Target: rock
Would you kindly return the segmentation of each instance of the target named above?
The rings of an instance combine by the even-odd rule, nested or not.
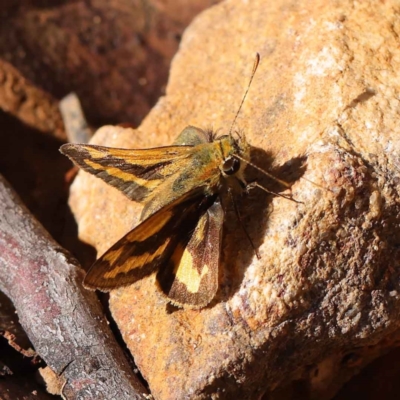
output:
[[[153,275],[127,288],[112,291],[110,299],[111,311],[127,345],[156,399],[256,399],[266,393],[277,399],[294,382],[302,382],[302,393],[294,392],[293,398],[331,398],[338,388],[364,365],[394,345],[398,337],[400,304],[399,269],[399,142],[400,80],[398,76],[400,57],[398,38],[400,34],[399,13],[396,0],[352,3],[267,1],[255,0],[251,2],[230,1],[211,8],[195,20],[186,32],[172,66],[167,92],[136,131],[119,127],[104,127],[95,135],[94,142],[113,147],[139,148],[170,144],[186,125],[221,128],[221,134],[228,132],[248,82],[255,52],[261,53],[261,63],[235,128],[244,132],[254,150],[254,162],[283,179],[296,178],[290,192],[299,203],[253,191],[240,205],[245,225],[261,256],[258,260],[232,212],[227,211],[223,243],[223,277],[217,299],[208,307],[198,311],[171,308],[157,290]],[[96,246],[100,254],[138,222],[140,207],[92,176],[80,173],[72,188],[71,205],[78,220],[81,237]],[[272,183],[256,175],[265,186]]]

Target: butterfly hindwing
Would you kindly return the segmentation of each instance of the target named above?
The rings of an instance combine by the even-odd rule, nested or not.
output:
[[[194,146],[212,141],[212,131],[205,131],[199,128],[189,125],[182,131],[174,142],[175,145],[185,145]]]
[[[200,189],[195,189],[156,212],[127,234],[102,255],[93,265],[88,272],[84,280],[84,285],[88,288],[106,291],[119,287],[129,285],[150,274],[159,268],[163,268],[164,264],[169,260],[179,242],[194,230],[202,216],[213,202],[214,198],[206,197]]]
[[[223,218],[224,217],[223,210],[219,202],[215,201],[200,218],[192,234],[188,237],[181,236],[169,260],[165,266],[158,271],[157,278],[158,285],[171,302],[180,306],[188,306],[192,308],[200,308],[206,306],[214,297],[218,289],[219,269],[219,264]]]

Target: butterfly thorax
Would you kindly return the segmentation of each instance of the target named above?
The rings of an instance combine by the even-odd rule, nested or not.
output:
[[[245,166],[245,163],[235,157],[236,155],[248,160],[249,146],[244,140],[236,140],[229,136],[223,136],[214,140],[211,136],[207,137],[205,132],[193,127],[188,127],[182,133],[176,142],[183,143],[188,150],[185,160],[177,160],[172,169],[174,172],[162,182],[157,191],[154,191],[149,197],[142,213],[141,219],[145,218],[176,199],[195,189],[201,190],[205,196],[213,196],[221,191],[221,187],[228,187],[234,191],[241,190],[245,182],[243,174]],[[192,139],[194,129],[196,133],[196,141],[194,146],[190,146],[190,141],[186,140],[186,135]],[[160,197],[159,193],[163,193],[163,197]]]

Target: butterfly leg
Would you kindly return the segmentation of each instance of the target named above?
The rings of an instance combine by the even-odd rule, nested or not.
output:
[[[280,197],[284,198],[284,199],[292,201],[299,204],[303,204],[303,202],[297,200],[292,198],[291,196],[288,196],[271,191],[267,189],[263,186],[254,181],[255,182],[248,183],[246,187],[246,191],[248,192],[253,189],[256,188],[258,188],[266,192],[267,193]]]

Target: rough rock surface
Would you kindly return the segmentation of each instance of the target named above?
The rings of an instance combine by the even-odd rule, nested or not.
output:
[[[322,0],[293,2],[286,0],[271,2],[255,0],[251,2],[228,1],[210,9],[197,18],[184,35],[180,50],[173,63],[166,96],[158,102],[138,130],[104,127],[96,135],[93,142],[114,147],[147,147],[169,144],[186,125],[229,129],[248,80],[255,51],[261,53],[262,61],[237,124],[252,145],[262,150],[255,152],[253,161],[284,179],[296,178],[291,193],[301,204],[253,192],[240,204],[246,225],[261,255],[258,261],[231,213],[227,213],[223,250],[224,276],[217,299],[209,307],[199,311],[172,309],[157,290],[152,276],[111,294],[111,310],[125,340],[156,399],[213,398],[257,399],[264,393],[279,393],[292,381],[304,381],[306,385],[296,398],[330,398],[341,384],[368,362],[396,343],[400,321],[399,247],[400,201],[398,192],[400,135],[399,120],[400,8],[397,1],[327,2]],[[72,187],[71,205],[79,223],[81,238],[95,245],[100,254],[138,222],[140,206],[128,201],[119,192],[82,172]]]

